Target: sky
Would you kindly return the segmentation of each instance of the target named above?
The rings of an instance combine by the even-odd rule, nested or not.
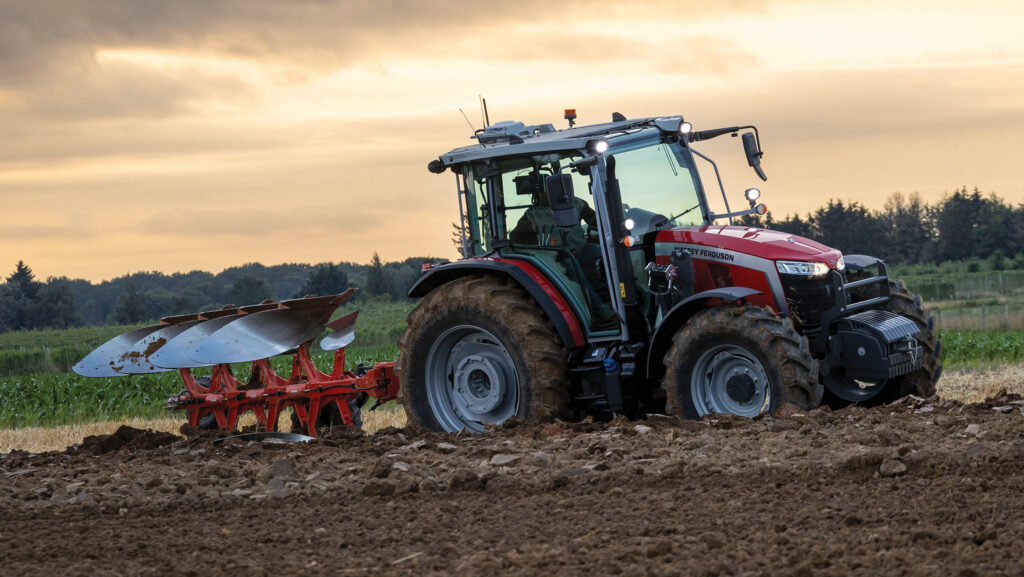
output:
[[[122,0],[0,0],[0,272],[5,275],[22,259],[42,278],[61,275],[98,281],[137,271],[218,270],[248,262],[368,262],[375,251],[386,261],[414,256],[457,257],[449,236],[458,213],[454,176],[429,174],[425,166],[440,154],[470,143],[471,127],[480,128],[479,95],[486,97],[491,119],[565,125],[562,109],[576,107],[580,124],[604,122],[616,111],[630,117],[682,114],[697,129],[754,123],[762,133],[764,184],[746,166],[739,140],[725,137],[696,146],[718,162],[732,205],[741,203],[743,189],[757,184],[772,214],[807,213],[835,197],[880,209],[890,193],[918,193],[930,203],[964,185],[1015,203],[1024,202],[1024,33],[1024,2],[854,1],[581,2],[452,0],[434,1]]]

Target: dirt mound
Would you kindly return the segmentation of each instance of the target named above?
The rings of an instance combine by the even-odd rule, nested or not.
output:
[[[691,422],[658,415],[637,422],[510,424],[476,435],[448,435],[393,428],[371,436],[341,429],[309,444],[238,440],[214,446],[212,434],[200,433],[187,439],[130,429],[92,442],[105,453],[0,454],[0,563],[11,572],[86,574],[256,574],[553,575],[610,574],[673,575],[927,575],[1020,574],[1024,559],[1024,400],[1008,394],[975,405],[911,398],[886,407],[784,412],[781,416],[748,420],[717,416]]]
[[[122,450],[150,450],[169,445],[182,439],[172,434],[160,431],[143,430],[124,425],[110,435],[98,435],[86,437],[78,447],[72,450],[79,452],[83,452],[95,455],[99,455]]]

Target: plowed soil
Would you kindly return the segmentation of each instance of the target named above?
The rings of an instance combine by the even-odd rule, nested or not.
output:
[[[306,445],[230,441],[215,447],[212,434],[183,437],[124,428],[113,436],[92,438],[64,452],[33,455],[17,452],[0,456],[0,573],[7,575],[450,575],[1019,575],[1024,573],[1024,400],[1005,395],[978,405],[912,400],[894,406],[801,414],[785,406],[780,416],[749,421],[724,418],[684,423],[671,418],[528,427],[512,424],[478,436],[429,434],[395,429],[371,435],[343,431]]]

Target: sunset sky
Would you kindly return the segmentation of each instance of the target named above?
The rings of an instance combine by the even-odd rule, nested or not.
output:
[[[0,0],[0,271],[5,277],[22,258],[42,277],[64,275],[97,281],[136,271],[218,270],[247,262],[368,261],[375,250],[385,261],[425,255],[454,258],[449,225],[458,218],[453,176],[429,174],[426,163],[451,148],[469,143],[470,130],[459,108],[480,128],[478,94],[487,98],[492,121],[511,119],[565,126],[562,109],[576,107],[581,124],[607,121],[614,110],[630,117],[681,114],[698,129],[755,123],[761,131],[767,182],[762,184],[746,166],[738,139],[723,138],[696,147],[718,160],[734,205],[748,186],[759,184],[768,207],[778,216],[815,209],[830,198],[853,199],[878,209],[891,192],[917,193],[930,202],[963,185],[1024,203],[1024,3],[984,1],[718,2],[378,1],[176,0],[168,3],[133,0]]]

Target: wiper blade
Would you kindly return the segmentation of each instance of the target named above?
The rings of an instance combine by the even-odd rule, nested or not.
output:
[[[674,216],[667,218],[654,226],[657,230],[664,226],[689,213],[698,208],[702,205],[699,202],[698,204]]]

